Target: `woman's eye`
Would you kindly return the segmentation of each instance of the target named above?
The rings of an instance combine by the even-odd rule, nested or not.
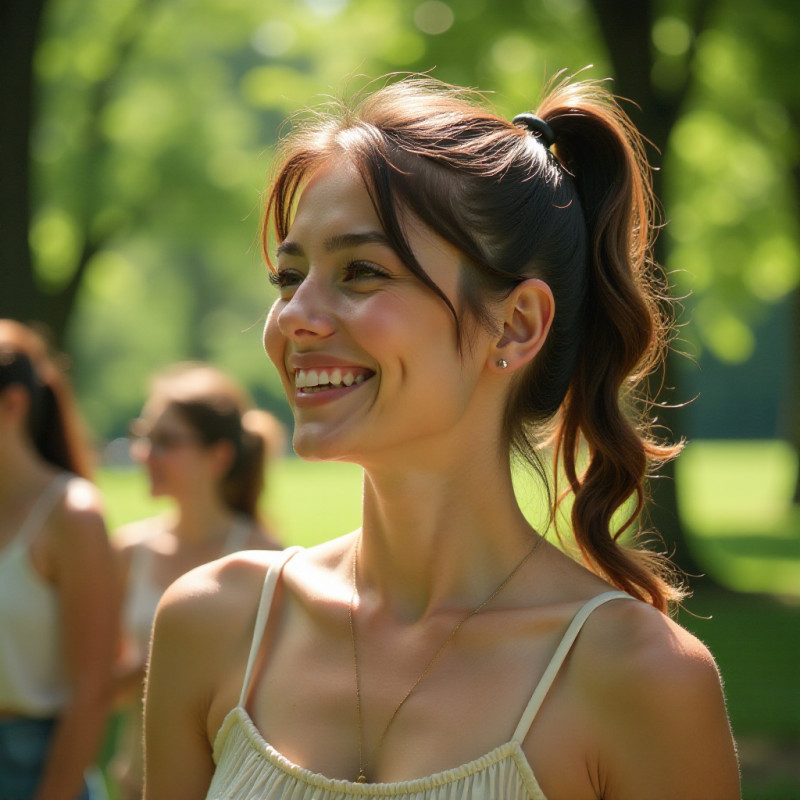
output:
[[[344,281],[365,281],[390,277],[387,273],[376,265],[368,262],[355,261],[348,264],[344,272]]]
[[[286,269],[279,269],[269,273],[268,278],[270,284],[279,289],[284,289],[296,286],[302,281],[302,274],[296,270]]]

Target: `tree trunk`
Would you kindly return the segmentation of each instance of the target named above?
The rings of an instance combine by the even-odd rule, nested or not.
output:
[[[30,144],[36,99],[34,90],[33,57],[41,23],[44,0],[5,0],[0,6],[0,150],[0,286],[0,316],[26,321],[44,318],[44,300],[34,278],[32,258],[28,241],[31,208],[30,187]]]
[[[793,302],[791,324],[791,335],[789,368],[791,372],[789,391],[789,401],[785,416],[786,434],[796,453],[800,458],[800,288],[795,288],[792,296]],[[791,172],[796,207],[800,209],[800,164],[795,164]],[[793,504],[800,504],[800,467],[798,469],[793,498]]]

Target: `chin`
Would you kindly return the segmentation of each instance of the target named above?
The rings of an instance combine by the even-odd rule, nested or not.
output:
[[[297,456],[306,461],[334,461],[355,462],[359,460],[353,455],[352,448],[344,447],[340,437],[322,436],[296,429],[292,443],[293,450]]]

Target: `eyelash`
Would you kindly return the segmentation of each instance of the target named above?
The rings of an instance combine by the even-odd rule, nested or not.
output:
[[[298,274],[293,270],[278,270],[268,273],[268,282],[274,287],[279,289],[286,288],[289,284],[289,280],[290,276],[295,276]]]
[[[367,274],[360,277],[375,278],[385,278],[389,277],[388,273],[370,262],[360,261],[353,261],[348,263],[345,272],[346,275],[356,272],[366,273]]]
[[[355,260],[347,263],[344,272],[345,280],[351,281],[361,279],[371,279],[388,278],[389,274],[370,262]],[[279,289],[287,288],[302,281],[302,273],[293,269],[278,269],[274,272],[270,272],[267,279],[271,285]]]

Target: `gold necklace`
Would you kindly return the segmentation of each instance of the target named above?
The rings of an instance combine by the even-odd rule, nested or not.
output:
[[[538,534],[532,547],[490,595],[458,622],[449,634],[403,697],[391,715],[375,745],[366,760],[363,759],[363,729],[361,704],[360,677],[357,642],[353,616],[353,608],[357,590],[357,555],[361,539],[360,533],[353,552],[352,569],[352,590],[348,611],[348,615],[353,651],[356,694],[356,712],[358,727],[359,761],[359,772],[356,783],[367,783],[366,770],[382,745],[390,727],[405,703],[434,666],[447,646],[466,622],[479,613],[494,600],[535,552],[542,539]]]

